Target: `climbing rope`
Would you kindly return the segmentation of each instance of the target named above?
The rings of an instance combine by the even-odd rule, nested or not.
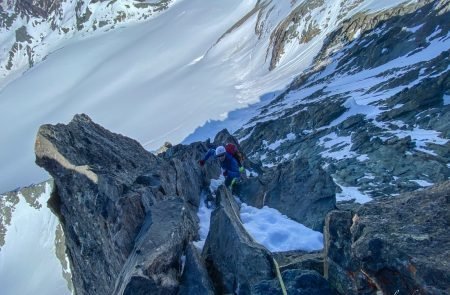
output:
[[[283,295],[287,295],[287,293],[284,282],[282,278],[278,263],[277,263],[276,259],[272,256],[273,261],[275,268],[277,277],[279,281],[282,291]]]

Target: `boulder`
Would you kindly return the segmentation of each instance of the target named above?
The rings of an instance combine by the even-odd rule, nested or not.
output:
[[[448,263],[450,259],[450,236],[448,229],[450,218],[450,180],[428,189],[411,193],[406,193],[398,197],[377,201],[370,202],[360,207],[353,216],[350,212],[334,211],[327,216],[325,231],[325,275],[333,286],[343,294],[351,294],[374,293],[378,290],[386,294],[398,292],[398,294],[445,294],[449,292],[450,270]]]
[[[113,294],[176,294],[178,290],[179,286],[178,278],[180,274],[181,266],[181,258],[185,244],[195,235],[193,220],[182,199],[174,197],[156,203],[151,207],[150,211],[143,224],[139,233],[135,239],[134,249],[125,262],[117,279]],[[146,293],[142,293],[144,289]]]

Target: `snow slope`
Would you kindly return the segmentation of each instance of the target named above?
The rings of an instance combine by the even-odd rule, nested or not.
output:
[[[34,165],[34,138],[38,127],[45,123],[68,122],[75,113],[85,112],[107,128],[137,139],[151,149],[159,147],[166,140],[179,141],[196,127],[211,118],[220,119],[221,115],[239,104],[234,99],[233,76],[221,60],[199,60],[222,33],[254,5],[254,1],[225,1],[218,3],[196,0],[179,2],[165,13],[148,22],[117,30],[69,45],[49,55],[45,61],[39,64],[11,83],[0,92],[0,120],[2,144],[0,148],[0,192],[48,178],[43,171]]]
[[[67,284],[62,275],[63,272],[61,264],[58,260],[55,251],[55,233],[58,222],[56,216],[51,213],[46,204],[51,192],[51,187],[47,183],[45,191],[42,195],[38,196],[37,201],[42,205],[40,209],[36,209],[27,204],[23,196],[19,193],[19,201],[12,216],[11,224],[7,229],[5,244],[0,251],[0,278],[1,294],[5,295],[22,294],[44,294],[55,295],[70,294]]]

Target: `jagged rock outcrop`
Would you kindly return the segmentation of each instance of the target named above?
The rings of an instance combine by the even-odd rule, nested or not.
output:
[[[239,207],[228,190],[222,185],[217,192],[217,197],[219,201],[218,207],[211,213],[211,222],[210,231],[205,244],[202,255],[206,262],[211,277],[215,285],[217,293],[228,293],[249,294],[251,287],[260,281],[270,279],[273,277],[271,256],[269,251],[260,245],[256,243],[250,235],[245,230],[240,220],[239,213]]]
[[[175,197],[154,203],[150,208],[150,212],[148,212],[140,231],[134,239],[135,243],[134,248],[124,265],[116,282],[113,294],[175,294],[179,286],[178,278],[181,270],[181,256],[188,240],[196,234],[193,231],[195,225],[189,211],[186,207],[185,202],[180,197]]]
[[[152,289],[176,291],[178,287],[177,276],[179,272],[180,257],[185,246],[196,234],[195,214],[192,210],[188,200],[194,199],[177,190],[177,182],[182,181],[177,175],[176,166],[144,150],[136,141],[108,131],[95,123],[85,115],[78,115],[67,125],[44,125],[39,130],[36,141],[36,163],[47,169],[54,179],[55,185],[52,199],[53,209],[60,218],[66,237],[67,252],[71,263],[74,284],[77,294],[112,294],[115,289],[131,293],[137,285]]]
[[[450,218],[450,180],[429,189],[412,193],[407,193],[402,196],[365,204],[353,214],[348,211],[333,211],[327,216],[325,235],[325,276],[334,287],[342,294],[374,294],[378,290],[386,294],[393,294],[397,292],[401,294],[445,294],[449,292],[450,270],[449,266],[450,256],[450,236],[448,230]]]
[[[213,294],[215,289],[233,291],[237,288],[247,293],[255,283],[273,278],[271,254],[261,246],[255,243],[238,220],[238,208],[227,189],[223,186],[219,194],[225,200],[214,215],[211,232],[205,247],[205,254],[208,270],[214,284],[208,283],[210,279],[197,250],[187,245],[197,236],[197,219],[195,212],[199,205],[201,192],[209,185],[209,180],[221,174],[218,161],[210,161],[202,168],[196,163],[207,151],[208,143],[194,143],[187,146],[181,145],[171,146],[158,157],[143,149],[136,141],[111,132],[96,124],[87,115],[76,115],[69,124],[42,125],[36,139],[36,163],[50,172],[55,184],[49,205],[59,217],[66,237],[67,253],[72,267],[72,277],[77,294],[141,294],[171,294],[201,291]],[[215,141],[237,142],[225,129]],[[228,251],[236,254],[236,261],[229,266],[230,260],[222,254]],[[182,272],[182,258],[185,254],[187,261],[184,272]],[[241,265],[252,265],[253,273]],[[239,241],[248,243],[248,248],[244,247]],[[229,230],[228,226],[233,226],[235,233]],[[224,238],[232,244],[224,243]],[[219,270],[222,276],[216,276]],[[230,206],[235,206],[233,212]]]
[[[39,1],[25,0],[10,0],[5,2],[5,3],[0,5],[2,9],[9,10],[14,10],[16,13],[29,16],[30,17],[37,17],[46,18],[53,12],[61,8],[61,3],[64,1],[58,0],[43,0]]]
[[[45,125],[40,128],[36,140],[36,162],[50,172],[54,179],[54,190],[49,205],[60,218],[66,239],[67,253],[71,263],[73,283],[77,294],[189,294],[193,293],[212,294],[224,293],[261,294],[280,292],[280,283],[276,275],[274,258],[279,261],[279,270],[289,294],[335,294],[336,290],[342,294],[373,294],[378,291],[391,294],[397,290],[402,293],[440,294],[448,292],[450,247],[450,238],[448,234],[450,181],[430,189],[383,200],[373,201],[351,211],[337,210],[328,214],[325,223],[325,252],[306,253],[294,252],[274,254],[255,242],[242,225],[239,215],[239,206],[227,188],[221,186],[216,193],[217,208],[212,213],[210,230],[201,257],[191,242],[197,236],[197,219],[195,212],[199,204],[199,195],[220,172],[218,163],[213,161],[201,168],[196,162],[207,151],[209,142],[171,146],[158,157],[145,150],[134,140],[110,132],[96,124],[87,115],[76,115],[69,124]],[[307,162],[295,159],[276,167],[271,173],[263,168],[262,175],[248,179],[241,184],[241,192],[251,200],[244,192],[254,189],[268,188],[264,202],[270,202],[271,194],[278,196],[280,206],[288,213],[291,206],[306,215],[310,209],[301,207],[302,201],[295,198],[304,186],[311,190],[307,194],[335,189],[332,179],[321,172],[320,167],[310,166],[304,179],[298,179],[298,166],[307,167]],[[215,139],[215,143],[236,140],[226,131],[222,131]],[[321,214],[330,209],[330,197]],[[264,176],[272,180],[263,185]],[[317,177],[310,171],[319,171]],[[307,205],[313,208],[314,202]]]

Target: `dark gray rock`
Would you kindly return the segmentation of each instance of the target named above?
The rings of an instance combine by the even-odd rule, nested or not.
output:
[[[448,227],[450,220],[450,180],[426,190],[408,193],[398,197],[365,204],[353,215],[348,212],[333,212],[327,217],[325,255],[326,253],[325,275],[336,289],[345,294],[374,294],[376,289],[388,294],[398,291],[401,294],[445,294],[449,292],[450,270],[448,263],[450,259],[450,237],[448,233]],[[372,287],[371,292],[368,286]]]
[[[215,294],[213,285],[209,277],[205,264],[200,255],[199,251],[193,244],[189,244],[186,248],[186,259],[183,273],[180,282],[179,295],[199,294],[211,295]]]
[[[117,280],[113,294],[120,294],[125,293],[132,294],[141,294],[143,288],[152,294],[176,294],[178,290],[179,286],[178,278],[180,274],[181,266],[181,258],[185,245],[196,233],[193,219],[183,200],[175,196],[166,200],[160,201],[151,206],[139,233],[136,237],[134,247],[123,266]]]
[[[123,295],[136,295],[157,294],[166,294],[168,293],[160,292],[158,291],[156,283],[151,279],[145,277],[135,276],[131,278],[129,283],[123,293]]]
[[[135,286],[156,284],[158,289],[176,292],[178,287],[179,259],[186,244],[197,232],[196,217],[187,201],[196,198],[183,194],[196,192],[177,190],[177,183],[184,181],[185,177],[177,177],[177,164],[158,158],[142,148],[136,141],[108,131],[95,123],[85,115],[78,115],[67,125],[43,125],[39,130],[36,141],[36,162],[50,173],[54,179],[54,190],[50,202],[53,210],[60,218],[66,239],[67,252],[71,263],[74,286],[77,294],[112,294],[114,290],[132,290]],[[194,176],[194,183],[203,181]],[[198,171],[191,175],[201,175]],[[153,283],[147,283],[151,279]]]
[[[196,142],[189,145],[176,145],[167,149],[165,152],[160,154],[160,156],[170,162],[175,167],[177,178],[181,180],[176,183],[177,192],[182,192],[190,196],[189,202],[194,205],[198,206],[200,199],[199,199],[201,191],[207,189],[209,186],[211,179],[216,178],[221,175],[221,170],[219,162],[213,157],[208,160],[202,168],[197,162],[201,160],[209,149],[210,143],[208,142]]]
[[[299,250],[294,251],[280,252],[272,253],[278,264],[279,264],[280,270],[282,272],[286,270],[292,269],[313,270],[323,276],[324,272],[324,253],[321,251],[311,252],[307,252]]]
[[[212,213],[210,230],[206,240],[202,255],[205,259],[207,268],[211,278],[215,286],[216,291],[220,293],[226,293],[249,294],[251,287],[260,281],[273,278],[272,267],[272,262],[270,254],[265,248],[255,242],[243,227],[239,217],[239,208],[228,190],[224,186],[220,186],[217,195],[220,204]]]
[[[331,178],[319,165],[315,165],[305,159],[298,158],[291,161],[283,163],[276,167],[268,170],[259,178],[255,179],[251,179],[242,183],[241,188],[238,193],[242,200],[249,204],[260,208],[265,205],[276,209],[291,218],[317,231],[323,231],[324,220],[327,213],[335,208],[335,196],[336,186]]]
[[[351,246],[352,238],[350,228],[352,221],[352,213],[349,211],[336,211],[329,212],[325,221],[324,240],[325,240],[324,251],[325,258],[324,265],[324,276],[333,287],[341,294],[375,294],[375,288],[369,284],[367,286],[365,276],[359,271],[358,266],[351,262]]]
[[[270,178],[272,180],[269,184],[265,198],[265,204],[278,210],[293,219],[315,230],[322,231],[326,214],[335,208],[335,196],[336,186],[330,176],[319,165],[312,165],[305,159],[297,159],[293,161],[279,165]]]
[[[300,295],[332,295],[337,294],[329,285],[327,281],[317,272],[309,270],[301,270],[287,270],[282,273],[282,277],[286,288],[287,294]],[[256,295],[277,294],[281,294],[278,280],[272,280],[270,281],[263,281],[253,287],[250,293]]]

